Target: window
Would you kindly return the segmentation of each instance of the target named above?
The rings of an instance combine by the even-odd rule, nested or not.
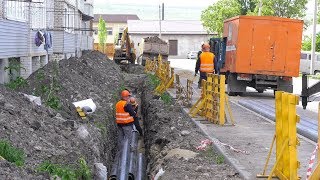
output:
[[[113,28],[111,27],[107,27],[107,35],[113,35]]]
[[[73,8],[71,7],[67,7],[69,8],[65,8],[65,30],[68,32],[73,32],[75,26],[74,21],[75,23],[75,18],[74,20],[75,15],[74,15],[75,13]]]
[[[46,10],[45,1],[47,0],[34,0],[32,1],[36,3],[31,3],[31,18],[32,28],[46,28]]]
[[[6,10],[6,18],[13,20],[15,20],[25,22],[27,19],[27,3],[23,1],[5,1],[6,3],[5,12]]]
[[[119,32],[123,32],[124,30],[124,28],[119,28]]]
[[[301,59],[307,59],[307,54],[303,53],[301,53],[300,58]]]

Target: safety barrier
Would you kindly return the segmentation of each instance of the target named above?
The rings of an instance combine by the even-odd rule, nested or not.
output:
[[[234,122],[230,106],[228,102],[228,96],[225,95],[225,77],[224,75],[220,75],[208,73],[207,76],[207,81],[203,80],[202,83],[202,89],[201,96],[197,102],[193,105],[189,112],[189,114],[194,118],[197,114],[204,117],[209,121],[213,123],[221,125],[225,125],[226,120],[225,105],[227,105],[227,108],[232,125],[234,125]]]
[[[176,84],[175,82],[176,92],[176,103],[181,103],[181,105],[188,107],[192,106],[191,105],[192,95],[193,95],[192,88],[193,81],[187,79],[187,86],[185,87],[184,88],[180,82],[180,76],[177,74],[175,74]]]
[[[299,117],[296,113],[296,106],[299,102],[299,97],[295,95],[285,92],[277,91],[275,96],[276,102],[276,130],[271,146],[270,150],[268,154],[265,166],[262,174],[258,174],[257,177],[272,179],[274,176],[280,179],[291,180],[299,179],[298,174],[298,168],[300,167],[300,163],[297,159],[297,145],[300,144],[297,137],[297,129],[296,125],[299,121]],[[276,144],[276,161],[269,175],[265,174],[274,144]]]
[[[320,142],[320,110],[320,104],[319,102],[318,109],[318,142],[314,151],[312,154],[309,164],[309,166],[307,172],[307,179],[312,180],[319,180],[320,178],[320,152],[319,148]],[[317,155],[317,160],[315,169],[312,174],[312,169],[315,159],[316,153]]]
[[[146,60],[145,71],[146,72],[154,72],[156,76],[160,79],[160,84],[156,87],[155,92],[155,94],[161,95],[162,94],[169,88],[173,87],[174,85],[174,68],[170,68],[170,62],[168,61],[163,62],[162,60],[162,56],[160,55],[159,54],[157,61],[155,58],[153,61],[149,59]]]

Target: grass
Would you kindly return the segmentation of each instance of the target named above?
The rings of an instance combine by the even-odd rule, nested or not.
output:
[[[208,147],[206,150],[202,151],[202,155],[206,157],[211,161],[215,161],[217,165],[218,164],[223,164],[225,161],[224,156],[216,153],[212,147]]]
[[[18,166],[20,166],[24,165],[25,157],[24,152],[21,150],[12,146],[8,141],[4,140],[0,140],[0,156],[1,156],[8,161],[13,163]]]
[[[22,77],[18,77],[14,80],[9,81],[11,82],[5,84],[5,86],[11,89],[16,90],[18,88],[24,87],[28,85],[27,81],[23,78]]]
[[[86,162],[83,158],[80,158],[76,168],[72,167],[66,165],[54,164],[49,161],[46,161],[41,164],[40,165],[37,169],[38,172],[45,172],[49,173],[50,176],[57,176],[61,178],[63,180],[74,180],[78,179],[85,180],[91,180],[92,178],[92,176],[91,171]]]
[[[103,123],[97,122],[96,121],[95,126],[101,130],[102,135],[105,135],[107,131],[106,127]]]
[[[156,75],[152,74],[149,74],[147,75],[150,81],[150,85],[154,88],[156,88],[160,83],[160,81]]]
[[[161,96],[161,100],[166,104],[168,105],[172,103],[172,99],[170,95],[167,93],[163,93]]]

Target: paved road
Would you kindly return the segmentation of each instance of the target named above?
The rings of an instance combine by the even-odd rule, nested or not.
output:
[[[188,77],[189,79],[194,80],[195,84],[198,80],[198,76],[194,78],[194,72],[196,60],[192,59],[170,59],[170,65],[175,68],[175,71],[182,73],[183,77]],[[243,96],[239,96],[231,97],[230,99],[234,101],[238,101],[242,99],[259,100],[263,100],[263,102],[269,105],[274,105],[274,99],[273,90],[267,90],[263,93],[258,93],[255,89],[248,87],[246,92]],[[300,102],[298,107],[297,108],[298,114],[301,116],[307,117],[311,119],[317,120],[318,105],[319,103],[320,98],[320,94],[313,96],[309,99],[311,100],[315,100],[313,102],[309,102],[306,110],[303,110]],[[299,78],[294,78],[293,81],[294,94],[300,95],[302,87],[301,84],[301,77],[297,77]],[[320,80],[309,79],[309,87]]]

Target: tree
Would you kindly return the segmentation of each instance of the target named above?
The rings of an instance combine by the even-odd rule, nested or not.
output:
[[[240,8],[240,14],[242,15],[246,15],[250,13],[254,12],[259,2],[259,0],[237,0],[238,4],[239,2]]]
[[[99,19],[98,28],[98,32],[99,44],[100,50],[101,48],[103,53],[105,50],[105,45],[107,37],[106,24],[104,20],[103,20],[101,16]]]
[[[223,24],[224,20],[235,16],[240,15],[240,7],[239,3],[235,0],[218,0],[217,2],[210,6],[202,12],[201,16],[201,20],[204,27],[210,32],[214,32],[221,36],[223,31]]]
[[[305,15],[306,9],[306,5],[308,1],[309,0],[262,0],[262,15],[266,15],[283,17],[292,18],[303,18]],[[257,8],[258,8],[257,6],[256,10],[257,12]]]
[[[307,37],[303,40],[302,45],[302,50],[307,51],[311,51],[311,47],[312,41],[311,37]],[[320,52],[320,34],[319,32],[316,36],[316,52]]]

